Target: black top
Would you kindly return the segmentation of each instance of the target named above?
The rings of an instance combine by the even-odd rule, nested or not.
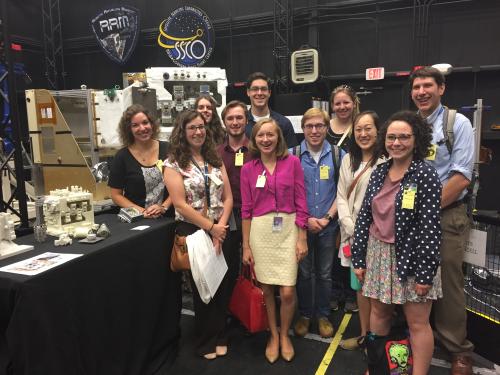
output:
[[[287,148],[291,148],[296,146],[299,144],[296,138],[293,126],[290,120],[286,117],[277,112],[270,109],[270,117],[275,120],[280,127],[282,131],[284,139],[287,145]],[[251,138],[252,129],[256,122],[250,110],[247,114],[248,122],[245,129],[246,135],[248,139],[252,139]]]
[[[108,185],[112,188],[122,189],[124,196],[135,204],[145,208],[155,204],[160,204],[167,198],[168,194],[163,181],[163,174],[161,168],[155,164],[147,166],[142,165],[136,160],[127,147],[119,150],[115,156],[112,163]],[[159,148],[158,159],[163,161],[167,156],[169,145],[167,142],[159,141]]]
[[[343,137],[344,133],[337,133],[333,132],[329,125],[327,132],[326,139],[331,145],[338,145],[338,143],[342,137]],[[340,146],[344,151],[349,152],[350,135],[347,135]]]

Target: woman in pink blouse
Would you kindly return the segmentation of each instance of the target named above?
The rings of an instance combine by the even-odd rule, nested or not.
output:
[[[306,228],[308,217],[303,171],[298,158],[288,154],[282,131],[273,119],[262,119],[253,126],[249,149],[256,159],[244,164],[241,173],[242,221],[243,243],[243,263],[255,265],[256,278],[262,284],[271,334],[264,354],[269,362],[273,363],[278,359],[281,347],[281,356],[288,362],[294,358],[294,349],[288,333],[295,309],[295,291],[298,263],[307,253]],[[279,332],[277,327],[274,289],[275,285],[279,286],[281,302],[280,315],[281,326]]]

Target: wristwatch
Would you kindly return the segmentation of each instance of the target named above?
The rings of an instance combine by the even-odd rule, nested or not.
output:
[[[328,213],[326,213],[323,218],[328,220],[330,223],[333,219],[333,216]]]

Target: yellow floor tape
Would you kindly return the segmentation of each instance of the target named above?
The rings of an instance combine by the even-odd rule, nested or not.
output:
[[[337,332],[329,346],[329,347],[324,356],[315,374],[318,375],[324,375],[336,351],[349,322],[353,314],[345,314],[337,331]]]

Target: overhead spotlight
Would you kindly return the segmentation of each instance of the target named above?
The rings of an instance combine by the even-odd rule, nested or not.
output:
[[[431,66],[439,70],[443,75],[447,75],[451,73],[453,68],[452,65],[451,65],[447,63],[438,63],[440,64],[435,64]]]

